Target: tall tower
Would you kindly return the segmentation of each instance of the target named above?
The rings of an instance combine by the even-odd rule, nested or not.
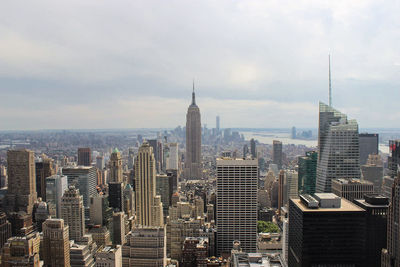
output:
[[[202,175],[201,164],[201,121],[200,108],[196,105],[195,98],[194,86],[193,84],[192,102],[188,109],[186,117],[186,144],[185,167],[185,177],[188,179],[201,179]]]
[[[36,187],[34,152],[29,150],[9,150],[7,153],[7,160],[8,166],[7,170],[8,176],[8,188],[6,196],[6,205],[7,211],[12,212],[24,211],[29,214],[32,214],[33,206],[37,198]]]
[[[359,149],[359,140],[358,125],[356,120],[348,120],[346,115],[325,104],[320,101],[319,108],[319,123],[318,154],[316,188],[316,192],[331,192],[331,180],[335,178],[360,178]]]
[[[69,227],[69,239],[76,241],[80,241],[85,233],[85,219],[83,201],[83,197],[79,193],[79,189],[77,189],[73,186],[70,186],[65,192],[62,198],[61,207],[61,216],[64,221]]]
[[[279,170],[280,169],[282,168],[282,142],[277,140],[273,140],[273,163],[277,165]]]
[[[122,166],[122,159],[120,151],[116,148],[115,148],[110,158],[110,182],[121,182],[123,181]]]
[[[152,148],[147,141],[144,141],[142,145],[139,149],[138,154],[135,161],[135,199],[137,219],[137,224],[144,226],[159,226],[155,220],[154,222],[155,217],[162,218],[162,204],[160,203],[161,207],[155,207],[156,189],[156,175],[155,160]],[[161,214],[153,214],[157,210],[161,210]]]
[[[220,116],[218,116],[220,115],[216,116],[216,128],[218,134],[220,130]]]
[[[41,197],[43,201],[46,201],[46,178],[51,176],[55,174],[55,172],[52,165],[53,164],[53,160],[49,158],[45,155],[43,154],[40,161],[35,163],[36,169],[36,185],[37,197]]]
[[[89,148],[78,148],[78,165],[83,166],[91,166],[92,159],[91,156],[91,149]]]
[[[43,224],[43,252],[44,266],[48,267],[55,266],[65,267],[70,266],[70,250],[69,233],[69,229],[68,225],[65,225],[63,219],[47,219]]]

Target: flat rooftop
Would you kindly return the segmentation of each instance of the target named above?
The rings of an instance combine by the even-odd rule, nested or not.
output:
[[[343,198],[341,200],[341,207],[339,208],[324,208],[312,209],[308,208],[305,204],[304,205],[300,199],[291,199],[295,205],[296,205],[304,212],[316,213],[321,212],[364,212],[365,210],[361,208],[349,201]],[[327,194],[332,194],[330,193],[324,193]],[[333,194],[336,198],[337,196]]]
[[[332,182],[340,183],[341,184],[365,184],[372,185],[374,184],[368,181],[354,178],[344,179],[346,178],[340,178],[338,179],[333,179]]]

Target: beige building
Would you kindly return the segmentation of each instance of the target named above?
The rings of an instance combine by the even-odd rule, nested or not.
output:
[[[43,224],[43,251],[41,252],[44,262],[44,266],[50,267],[55,266],[66,267],[70,266],[70,251],[69,232],[68,225],[64,225],[64,219],[47,219]]]
[[[118,245],[113,247],[109,246],[105,247],[97,252],[95,257],[96,259],[95,267],[122,267],[122,250],[120,245]]]
[[[185,170],[184,175],[186,179],[202,179],[201,154],[201,121],[200,108],[196,105],[195,98],[194,87],[193,85],[192,102],[188,109],[186,117],[186,143],[185,166]]]
[[[38,232],[34,232],[23,237],[13,237],[9,238],[7,242],[4,246],[2,252],[1,260],[2,262],[1,266],[4,267],[25,266],[34,267],[39,267],[40,265],[39,255],[40,241],[40,236]]]
[[[7,153],[7,162],[8,166],[7,170],[8,176],[8,188],[6,196],[6,207],[7,211],[12,212],[24,211],[32,215],[33,206],[37,198],[35,172],[35,165],[34,152],[26,149],[21,150],[9,150]]]
[[[110,178],[108,182],[123,182],[123,174],[122,163],[122,159],[120,151],[119,151],[116,147],[111,155],[109,164],[110,166]]]
[[[65,192],[62,198],[61,203],[61,216],[64,221],[69,227],[69,237],[71,240],[80,241],[85,233],[85,221],[83,201],[83,197],[79,193],[79,189],[77,189],[73,186],[70,186]]]
[[[135,198],[137,221],[137,225],[148,226],[163,226],[163,221],[162,204],[159,196],[156,198],[156,177],[155,160],[152,148],[146,140],[139,149],[135,162]]]

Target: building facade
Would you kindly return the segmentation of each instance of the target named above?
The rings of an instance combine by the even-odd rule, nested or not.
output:
[[[81,194],[80,196],[79,190],[74,187],[75,186],[70,186],[65,192],[62,198],[61,203],[61,218],[65,221],[63,222],[69,226],[69,239],[76,241],[80,241],[85,233],[85,216],[84,211],[83,198]]]
[[[63,219],[47,219],[43,224],[43,242],[41,254],[43,258],[44,262],[44,266],[51,267],[55,266],[66,267],[70,266],[70,251],[69,232],[68,225],[65,225]]]
[[[311,194],[311,195],[315,193],[316,179],[316,172],[317,166],[318,152],[314,151],[308,151],[310,152],[306,152],[306,155],[298,158],[298,189],[300,194]]]

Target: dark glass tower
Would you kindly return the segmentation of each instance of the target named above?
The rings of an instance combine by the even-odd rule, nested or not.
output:
[[[308,151],[310,152],[306,152],[306,155],[298,158],[298,186],[299,194],[311,194],[311,195],[315,193],[316,175],[317,163],[318,153],[315,151]]]

